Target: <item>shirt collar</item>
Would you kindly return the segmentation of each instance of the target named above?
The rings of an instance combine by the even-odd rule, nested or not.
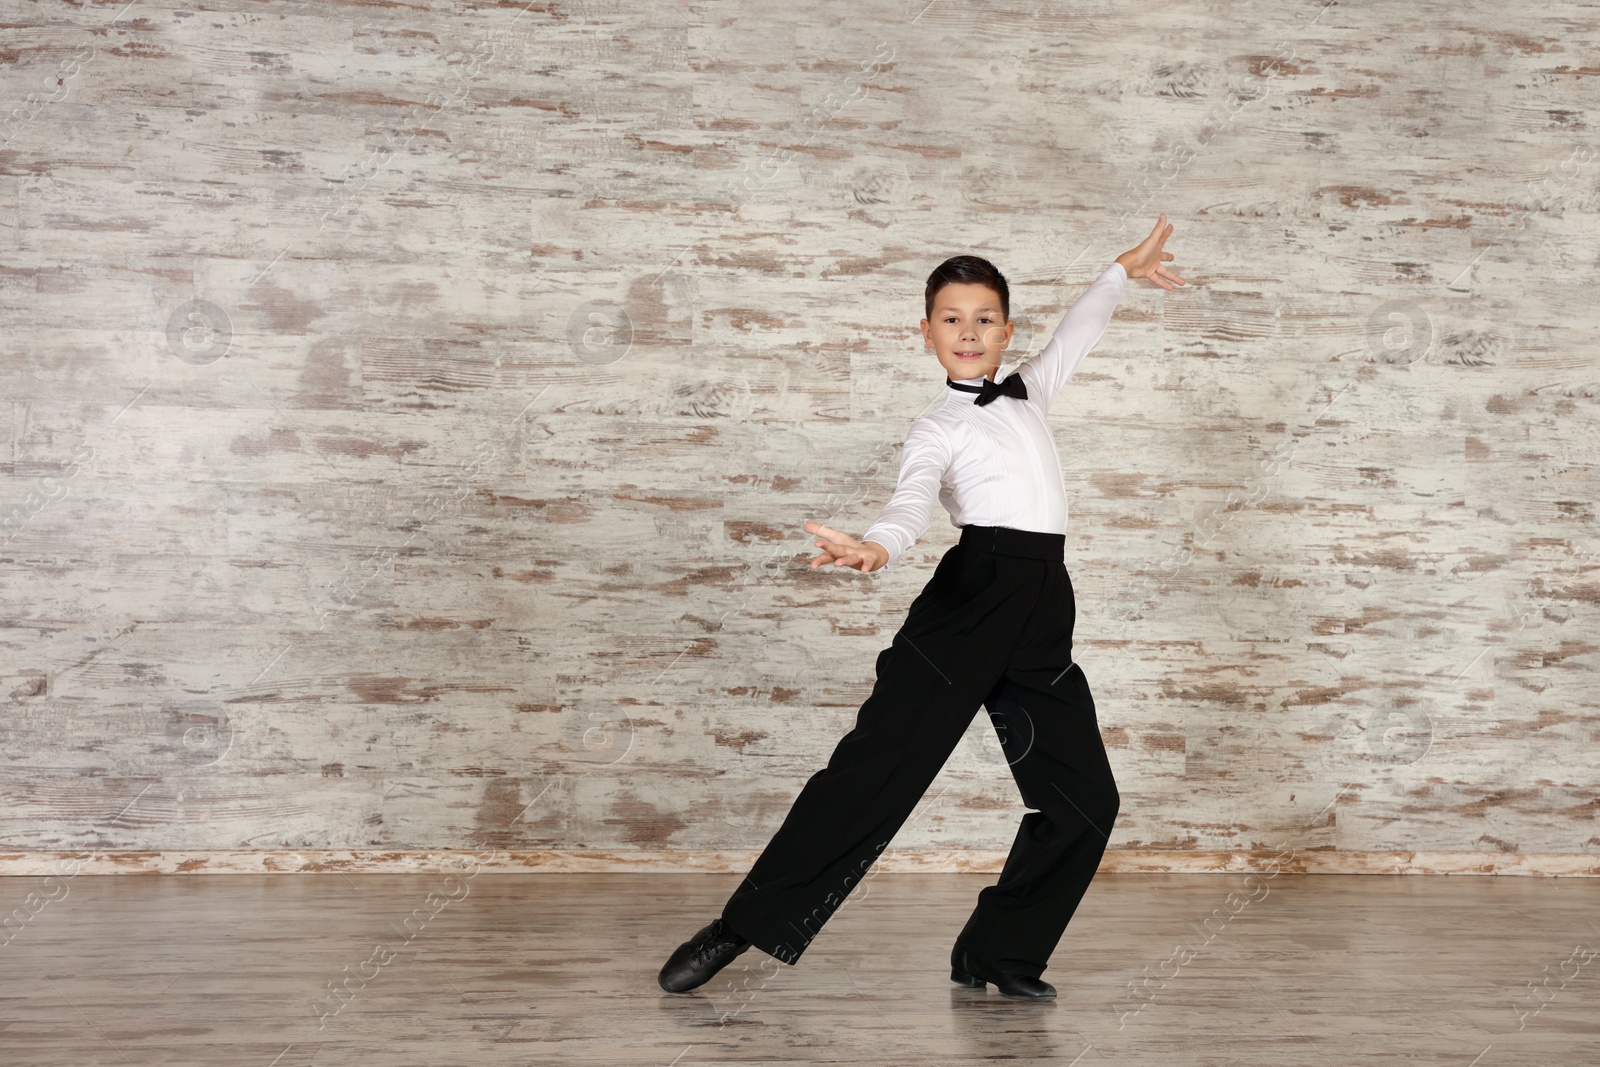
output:
[[[950,388],[947,383],[946,391],[949,395],[946,403],[963,403],[972,404],[981,396],[981,392],[974,392],[967,389]],[[964,386],[975,386],[981,388],[986,374],[956,382]],[[997,371],[994,378],[996,385],[1009,376],[1002,371]],[[947,373],[947,382],[954,381]]]

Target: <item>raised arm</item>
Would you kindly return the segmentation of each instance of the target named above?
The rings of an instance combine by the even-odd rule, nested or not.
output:
[[[1121,255],[1097,277],[1066,313],[1040,354],[1017,368],[1028,388],[1030,400],[1035,398],[1046,413],[1072,373],[1102,337],[1129,281],[1135,279],[1147,279],[1168,290],[1187,282],[1162,264],[1176,257],[1162,248],[1174,229],[1162,212],[1149,235],[1138,245]]]
[[[1035,399],[1047,415],[1054,400],[1076,368],[1101,339],[1123,294],[1128,277],[1125,267],[1118,260],[1106,268],[1068,309],[1041,352],[1016,368],[1027,386],[1029,399]]]

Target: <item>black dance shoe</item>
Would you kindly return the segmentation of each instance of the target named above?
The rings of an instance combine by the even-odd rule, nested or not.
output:
[[[685,992],[704,984],[726,965],[749,948],[752,943],[728,928],[719,916],[673,952],[660,971],[658,981],[663,990],[674,993]]]
[[[1013,972],[998,970],[958,945],[952,951],[952,980],[974,989],[984,989],[987,982],[992,982],[1003,996],[1015,999],[1053,999],[1056,995],[1056,990],[1052,985],[1039,978]]]

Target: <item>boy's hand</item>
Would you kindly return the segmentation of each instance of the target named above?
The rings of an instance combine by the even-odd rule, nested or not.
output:
[[[1130,280],[1144,277],[1169,290],[1175,287],[1162,279],[1172,279],[1181,285],[1187,282],[1163,266],[1161,262],[1175,259],[1174,254],[1161,252],[1162,246],[1173,229],[1171,224],[1165,224],[1166,216],[1163,212],[1150,234],[1139,245],[1117,257],[1116,261],[1123,265]]]
[[[887,550],[875,542],[861,542],[848,535],[809,519],[803,526],[809,532],[819,538],[814,542],[823,552],[810,561],[810,569],[814,570],[828,563],[847,566],[866,572],[876,571],[888,563]]]

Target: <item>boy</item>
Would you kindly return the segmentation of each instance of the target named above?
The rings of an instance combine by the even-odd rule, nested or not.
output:
[[[1187,283],[1162,265],[1172,227],[1163,213],[1144,242],[1118,257],[1069,309],[1042,352],[997,383],[994,375],[1013,334],[1007,282],[987,259],[958,255],[941,264],[927,281],[922,335],[946,372],[949,394],[944,405],[914,421],[906,437],[897,488],[861,541],[811,520],[804,524],[822,553],[809,562],[876,571],[897,561],[930,525],[936,502],[944,504],[962,537],[943,557],[888,648],[878,654],[876,685],[824,768],[809,779],[774,837],[716,919],[677,949],[660,970],[659,985],[670,993],[699,987],[752,944],[791,966],[911,813],[982,705],[988,709],[1027,807],[998,883],[985,888],[952,950],[952,980],[978,990],[991,981],[1005,997],[1051,999],[1056,990],[1040,977],[1103,854],[1120,803],[1085,676],[1070,654],[1076,604],[1063,560],[1067,511],[1059,461],[1046,419],[1053,398],[1103,334],[1129,278],[1146,278],[1167,289]]]

